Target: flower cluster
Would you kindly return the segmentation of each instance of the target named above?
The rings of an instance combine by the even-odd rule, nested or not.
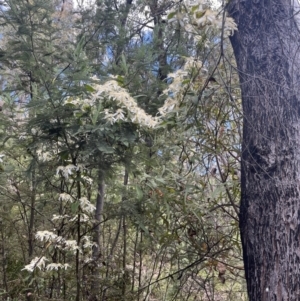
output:
[[[65,269],[65,270],[71,266],[68,264],[55,263],[51,263],[46,265],[46,262],[49,261],[45,256],[41,256],[43,257],[36,257],[33,259],[32,259],[30,263],[23,268],[22,270],[27,270],[28,272],[32,272],[37,268],[41,270],[47,269],[46,270],[48,271],[61,269]]]
[[[72,176],[73,172],[74,172],[82,170],[86,169],[85,168],[83,165],[79,164],[75,166],[76,165],[70,164],[66,166],[58,166],[56,170],[56,174],[58,175],[62,175],[65,179],[68,179],[71,174]]]
[[[142,108],[140,108],[134,98],[129,94],[127,90],[119,86],[116,80],[113,79],[108,81],[102,85],[97,84],[93,87],[96,91],[92,98],[95,100],[100,96],[108,97],[117,103],[121,108],[114,113],[110,113],[108,109],[105,112],[105,117],[110,123],[114,123],[119,120],[130,121],[139,125],[152,128],[156,126],[158,122],[158,118],[147,114]],[[125,110],[127,114],[127,118],[125,115]]]
[[[233,34],[234,30],[237,30],[237,26],[233,19],[225,16],[225,20],[223,20],[223,15],[216,9],[220,7],[215,0],[212,6],[208,1],[198,0],[194,1],[186,0],[180,3],[180,5],[183,5],[185,9],[176,10],[169,13],[168,18],[168,23],[178,22],[183,29],[188,33],[192,35],[196,38],[196,41],[201,39],[198,29],[206,28],[207,29],[212,28],[220,30],[224,29],[224,33],[228,36]]]
[[[183,91],[186,84],[189,84],[192,89],[192,83],[190,80],[191,76],[191,72],[194,68],[198,74],[201,71],[202,72],[207,70],[203,68],[202,62],[192,57],[188,57],[190,58],[185,58],[186,60],[184,67],[172,73],[168,74],[168,79],[172,80],[168,87],[163,92],[167,97],[163,106],[159,110],[160,115],[163,116],[170,112],[174,112],[182,100],[182,96],[184,95]]]
[[[94,84],[93,87],[94,91],[90,97],[82,100],[76,99],[67,99],[65,104],[72,104],[76,106],[80,106],[81,110],[85,110],[89,108],[95,107],[95,104],[99,102],[103,102],[108,100],[113,102],[119,107],[116,111],[112,111],[112,109],[104,109],[104,117],[111,125],[119,121],[125,121],[134,123],[144,127],[153,128],[157,125],[159,121],[159,117],[153,117],[145,112],[142,108],[140,108],[135,100],[129,93],[126,89],[122,88],[114,78],[102,84]],[[92,78],[95,82],[96,78]]]
[[[36,238],[41,241],[46,242],[52,244],[57,248],[61,249],[65,251],[70,251],[74,253],[79,249],[80,253],[85,255],[84,261],[87,262],[91,261],[92,248],[96,245],[92,240],[92,237],[86,235],[82,237],[80,246],[78,245],[76,240],[67,240],[60,236],[59,236],[52,232],[48,231],[38,231],[36,234]],[[56,263],[46,263],[50,261],[50,260],[44,256],[35,257],[32,261],[22,269],[29,272],[33,272],[37,269],[44,271],[48,271],[71,268],[69,264],[65,264],[54,262]],[[82,202],[86,202],[83,199]]]

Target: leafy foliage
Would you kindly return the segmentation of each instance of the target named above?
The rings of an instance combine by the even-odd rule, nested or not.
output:
[[[235,28],[229,19],[225,22],[220,15],[201,2],[194,7],[183,3],[149,1],[114,3],[99,0],[95,6],[74,8],[71,1],[9,0],[1,8],[1,25],[3,29],[1,48],[2,117],[0,127],[0,146],[1,244],[2,277],[0,281],[5,300],[18,300],[24,296],[29,300],[220,300],[246,300],[238,229],[239,167],[241,128],[241,108],[239,90],[230,48],[223,34]]]

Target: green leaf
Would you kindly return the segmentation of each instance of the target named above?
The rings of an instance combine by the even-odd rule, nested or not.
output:
[[[194,5],[196,6],[192,6],[191,11],[193,14],[198,8],[199,10],[199,5]]]
[[[69,151],[65,150],[66,151],[59,152],[58,154],[62,160],[68,160],[69,155]]]
[[[85,44],[85,37],[83,34],[79,41],[77,45],[74,54],[75,52],[75,56],[77,56],[82,52],[84,44]]]
[[[117,79],[117,81],[120,86],[124,86],[124,77],[119,75],[118,74],[116,81]]]
[[[71,207],[71,212],[73,213],[77,213],[79,205],[79,202],[75,201],[77,202],[72,203],[70,207]]]
[[[167,17],[168,20],[172,19],[177,13],[178,12],[171,12]]]
[[[87,84],[85,84],[84,87],[87,92],[91,92],[91,93],[96,91],[93,87]]]
[[[136,191],[138,200],[142,200],[144,195],[143,192],[139,186],[136,186]]]
[[[197,11],[195,15],[197,19],[201,18],[203,16],[205,16],[203,15],[207,12],[205,11],[199,11],[198,13]]]

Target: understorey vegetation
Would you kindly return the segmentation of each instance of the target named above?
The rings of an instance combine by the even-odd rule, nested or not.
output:
[[[209,1],[129,0],[106,1],[36,0],[7,0],[0,3],[0,21],[1,28],[0,51],[1,110],[0,127],[0,300],[125,300],[149,301],[194,300],[247,300],[239,227],[240,167],[242,122],[241,99],[238,75],[229,39],[236,28],[234,21],[227,16],[223,6]]]

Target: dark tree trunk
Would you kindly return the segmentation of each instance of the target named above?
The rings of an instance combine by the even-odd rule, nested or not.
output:
[[[243,103],[244,122],[242,152],[242,195],[240,213],[240,227],[244,256],[245,270],[250,301],[280,300],[293,301],[300,300],[300,138],[300,35],[296,22],[296,11],[292,0],[230,0],[228,7],[228,12],[235,20],[239,29],[231,39],[236,58],[240,79]]]

